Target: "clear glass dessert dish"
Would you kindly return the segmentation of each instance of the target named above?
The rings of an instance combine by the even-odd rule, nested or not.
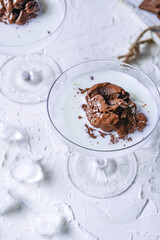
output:
[[[53,83],[48,96],[47,105],[48,115],[53,128],[54,132],[68,147],[72,149],[68,163],[68,174],[73,184],[82,192],[87,195],[100,198],[111,197],[118,195],[125,191],[131,186],[135,179],[137,172],[137,163],[134,151],[144,145],[152,135],[157,125],[159,117],[160,101],[159,91],[151,79],[139,70],[127,64],[111,60],[97,60],[93,61],[90,61],[79,64],[67,70]],[[148,120],[148,124],[143,132],[136,132],[129,135],[134,139],[131,141],[121,140],[117,143],[113,144],[108,141],[108,135],[106,138],[100,137],[93,139],[86,135],[87,134],[83,125],[88,124],[87,119],[83,113],[80,107],[84,102],[81,102],[82,97],[78,89],[82,86],[86,88],[94,85],[95,81],[108,82],[111,80],[112,83],[120,80],[119,86],[123,87],[130,93],[130,97],[136,101],[147,115]],[[78,107],[74,110],[76,103]],[[82,80],[77,80],[80,76]],[[73,94],[73,98],[69,97]],[[102,73],[101,76],[97,74]],[[123,78],[121,82],[120,78]]]
[[[1,92],[9,99],[15,102],[22,103],[37,103],[46,100],[47,95],[50,88],[60,71],[59,65],[53,60],[47,57],[42,50],[43,49],[55,40],[61,31],[66,17],[66,13],[67,9],[66,0],[48,0],[46,1],[40,0],[40,12],[37,16],[24,25],[11,24],[7,24],[0,22],[1,35],[0,42],[0,54],[12,56],[8,61],[4,63],[0,70]]]

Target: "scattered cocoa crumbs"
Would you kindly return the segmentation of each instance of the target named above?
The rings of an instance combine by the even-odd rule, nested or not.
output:
[[[123,138],[123,140],[129,142],[133,141],[134,140],[130,137],[127,136]]]
[[[87,93],[86,92],[90,89],[88,88],[84,89],[80,88],[78,88],[81,94]]]
[[[94,139],[98,137],[94,135],[94,131],[96,130],[90,127],[86,124],[85,123],[86,131],[89,135],[90,137]]]
[[[51,32],[49,31],[46,32],[49,34],[51,34]]]
[[[89,79],[94,80],[94,77],[92,76],[89,77],[91,78]]]
[[[99,131],[100,135],[100,136],[104,138],[107,134],[101,131]]]
[[[79,94],[78,90],[77,93],[78,94]]]
[[[127,137],[127,141],[129,142],[133,140],[131,137]]]
[[[79,120],[80,119],[84,118],[82,116],[78,116]]]
[[[114,144],[119,142],[119,138],[117,137],[113,134],[109,134],[111,138],[110,137],[110,141],[113,145]]]

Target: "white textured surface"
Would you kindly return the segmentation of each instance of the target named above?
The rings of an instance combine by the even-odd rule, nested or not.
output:
[[[59,152],[54,143],[55,139],[49,126],[46,109],[46,103],[35,105],[20,105],[10,102],[0,94],[0,119],[17,128],[23,132],[27,141],[17,144],[13,142],[9,145],[5,142],[1,140],[0,147],[0,183],[6,186],[11,194],[21,205],[20,209],[6,215],[0,216],[0,240],[28,240],[41,239],[40,235],[36,235],[32,227],[32,218],[34,214],[40,211],[44,212],[53,210],[55,202],[64,202],[71,206],[75,217],[74,221],[70,223],[71,233],[70,239],[75,240],[80,239],[119,240],[160,240],[160,186],[159,182],[160,176],[156,174],[160,167],[159,146],[158,142],[159,134],[157,127],[155,142],[151,142],[142,150],[136,152],[139,164],[139,174],[133,186],[126,192],[118,197],[110,199],[99,200],[87,197],[74,188],[67,176],[66,166],[68,153],[66,148],[63,146],[63,152]],[[68,15],[64,29],[57,41],[47,48],[47,54],[56,60],[64,70],[75,64],[89,59],[104,58],[114,58],[118,55],[125,53],[130,45],[142,30],[144,27],[140,22],[136,21],[130,11],[121,1],[115,0],[94,0],[90,1],[74,0],[68,0]],[[19,183],[10,178],[10,169],[19,150],[24,151],[31,151],[35,161],[41,159],[40,163],[46,176],[44,180],[39,183],[35,183],[27,184]],[[160,86],[159,80],[160,70],[160,50],[157,46],[152,46],[146,49],[139,59],[133,63],[139,67],[152,78]],[[6,60],[6,56],[0,56],[0,64]],[[56,237],[55,239],[69,239],[68,237]],[[143,190],[143,200],[141,200],[141,190]],[[152,178],[149,183],[148,178]],[[116,207],[118,215],[116,217]],[[123,220],[123,225],[119,224]]]

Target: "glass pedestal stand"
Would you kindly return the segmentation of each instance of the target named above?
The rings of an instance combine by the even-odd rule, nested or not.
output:
[[[80,154],[76,152],[72,152],[68,161],[68,174],[72,182],[75,186],[77,188],[86,195],[93,197],[102,198],[108,198],[116,196],[120,194],[126,190],[131,186],[135,179],[137,172],[137,162],[134,154],[133,153],[126,155],[118,157],[105,159],[96,159]]]
[[[0,70],[1,92],[10,100],[16,102],[25,104],[38,103],[46,100],[48,92],[51,86],[56,78],[60,73],[60,68],[57,63],[43,54],[31,54],[31,55],[15,57],[11,58],[6,62],[3,65]]]
[[[117,62],[113,60],[91,60],[72,67],[63,73],[61,75],[53,84],[50,90],[47,101],[47,106],[48,116],[52,125],[54,132],[65,145],[73,151],[70,155],[68,162],[68,174],[72,182],[76,188],[86,195],[97,198],[107,198],[116,196],[127,190],[134,182],[137,172],[137,162],[134,153],[137,149],[139,149],[148,141],[158,124],[160,113],[159,111],[160,107],[160,101],[159,92],[157,88],[150,78],[148,78],[142,71],[122,62]],[[77,137],[79,133],[83,130],[82,125],[77,122],[74,123],[74,119],[68,117],[68,116],[72,110],[64,112],[64,115],[60,113],[60,106],[57,106],[57,103],[62,100],[60,91],[66,91],[66,86],[70,84],[77,78],[88,73],[90,77],[93,72],[107,72],[111,71],[124,73],[134,77],[136,83],[136,80],[146,88],[156,104],[157,112],[154,116],[154,120],[148,132],[144,133],[143,137],[138,139],[133,133],[133,141],[132,141],[126,145],[123,144],[110,146],[106,141],[106,146],[90,144],[90,140],[89,136],[85,137]],[[86,83],[85,87],[89,86],[90,78],[86,77]],[[67,89],[68,100],[72,92],[72,88],[70,92]],[[68,124],[68,118],[73,123],[73,127]],[[83,97],[80,103],[83,104],[85,101],[85,96]],[[89,121],[84,119],[83,126]],[[77,118],[78,110],[73,116]],[[75,105],[79,110],[79,104]],[[108,79],[104,79],[103,82],[108,81]],[[62,102],[65,107],[66,102]],[[66,121],[63,120],[66,115]],[[94,81],[93,85],[97,83]]]

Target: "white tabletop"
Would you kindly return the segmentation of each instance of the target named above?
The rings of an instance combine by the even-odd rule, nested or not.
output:
[[[7,121],[8,125],[14,126],[23,132],[28,139],[28,144],[22,142],[19,146],[21,151],[31,151],[35,159],[43,158],[42,163],[45,170],[46,177],[39,183],[22,184],[15,181],[10,177],[10,170],[13,166],[14,158],[17,153],[14,144],[0,142],[0,202],[3,198],[2,189],[2,185],[6,187],[13,198],[19,202],[20,207],[15,211],[0,216],[0,240],[28,240],[43,239],[34,230],[32,223],[33,216],[39,212],[54,210],[54,204],[58,202],[68,204],[73,211],[75,220],[71,221],[70,226],[71,231],[65,237],[54,236],[50,239],[70,239],[75,240],[84,239],[115,240],[156,240],[160,239],[160,177],[155,170],[160,171],[159,143],[158,128],[157,129],[155,138],[143,149],[137,151],[136,154],[139,165],[138,175],[134,183],[129,190],[119,196],[114,198],[101,200],[85,196],[74,187],[70,181],[67,174],[67,167],[68,149],[62,145],[57,149],[54,144],[56,140],[49,125],[46,108],[46,103],[42,103],[37,105],[22,105],[10,102],[0,94],[0,120]],[[67,0],[68,4],[68,16],[63,31],[56,41],[46,49],[47,55],[57,61],[63,71],[71,66],[83,61],[91,59],[96,59],[115,58],[119,55],[124,54],[138,35],[146,26],[132,14],[131,10],[119,0],[97,0],[87,1],[77,0]],[[151,47],[142,49],[142,55],[133,64],[139,67],[147,74],[158,84],[160,73],[160,50],[158,46],[152,45]],[[0,56],[1,65],[7,58],[4,56]],[[109,210],[111,214],[109,218],[108,213]]]

